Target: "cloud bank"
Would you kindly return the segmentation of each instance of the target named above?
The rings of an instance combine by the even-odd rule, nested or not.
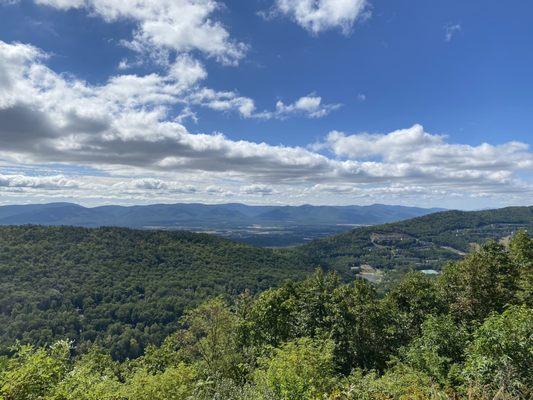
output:
[[[89,167],[100,174],[91,177],[64,173],[41,177],[32,177],[17,173],[1,173],[0,192],[7,197],[29,192],[43,196],[65,196],[136,201],[160,201],[226,199],[242,201],[267,198],[287,203],[306,201],[331,202],[331,193],[335,193],[341,201],[351,203],[360,197],[375,200],[401,198],[435,199],[450,196],[486,196],[511,198],[516,202],[527,202],[533,192],[530,183],[522,181],[519,174],[533,169],[533,156],[527,144],[513,141],[497,145],[483,143],[475,146],[448,142],[446,136],[429,133],[420,125],[387,133],[349,133],[332,131],[322,140],[305,148],[229,139],[222,133],[191,133],[171,111],[173,104],[199,104],[218,110],[234,110],[244,117],[257,116],[254,103],[231,92],[219,92],[196,86],[206,77],[201,63],[185,55],[179,56],[166,75],[117,75],[102,85],[91,85],[75,78],[58,74],[46,66],[47,54],[31,45],[0,43],[0,165],[27,166],[68,165],[80,169]],[[300,112],[314,118],[325,115],[335,107],[323,103],[319,96],[311,94],[288,104],[279,102],[269,117],[279,117]]]

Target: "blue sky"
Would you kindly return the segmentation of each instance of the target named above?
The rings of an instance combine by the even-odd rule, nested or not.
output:
[[[302,204],[366,204],[375,202],[470,209],[531,203],[533,158],[530,149],[533,121],[533,23],[533,5],[523,1],[465,1],[261,0],[239,1],[191,0],[140,0],[136,7],[113,0],[0,0],[0,78],[5,75],[0,81],[0,203],[10,203],[67,200],[85,204],[172,202],[191,201]]]

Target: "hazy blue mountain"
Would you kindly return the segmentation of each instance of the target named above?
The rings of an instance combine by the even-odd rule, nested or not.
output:
[[[140,206],[107,206],[88,208],[69,203],[51,203],[0,207],[0,225],[38,224],[47,225],[101,226],[182,228],[207,227],[239,227],[256,224],[272,224],[284,226],[293,225],[336,225],[340,224],[363,225],[391,222],[424,215],[441,210],[410,207],[381,205],[359,206],[251,206],[233,203],[229,204],[211,205],[193,203],[189,204],[159,204]]]

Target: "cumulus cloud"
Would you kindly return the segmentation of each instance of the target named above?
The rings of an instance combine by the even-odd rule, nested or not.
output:
[[[188,102],[195,105],[201,105],[217,111],[237,111],[242,117],[249,118],[253,116],[256,108],[254,100],[250,98],[238,95],[235,91],[217,91],[207,88],[203,88],[190,94],[187,98]]]
[[[91,86],[81,81],[66,78],[54,73],[39,61],[39,53],[25,45],[19,44],[10,45],[2,42],[0,46],[0,65],[8,71],[7,78],[15,84],[1,92],[0,101],[1,107],[0,140],[2,154],[17,153],[36,161],[61,161],[95,165],[101,167],[109,164],[126,165],[159,170],[198,169],[217,171],[233,170],[237,171],[256,170],[258,174],[266,173],[277,165],[281,175],[294,173],[292,166],[297,167],[308,159],[314,159],[317,165],[328,163],[327,159],[319,155],[310,153],[303,149],[290,148],[280,151],[274,146],[241,141],[235,142],[227,139],[221,134],[191,134],[180,124],[167,119],[167,104],[182,101],[174,95],[184,90],[180,82],[153,74],[141,77],[134,75],[125,75],[114,77],[103,86]],[[251,111],[249,103],[229,94],[220,96],[210,91],[202,99],[209,98],[213,108],[228,108],[218,100],[228,101],[245,115]]]
[[[105,0],[33,0],[39,4],[63,10],[72,9],[85,9],[92,15],[98,16],[109,22],[120,20],[128,20],[137,22],[137,28],[128,44],[131,49],[143,52],[158,52],[168,50],[180,53],[197,50],[225,64],[235,64],[244,57],[247,47],[244,43],[232,40],[228,31],[221,23],[214,20],[212,15],[223,6],[217,1],[213,0],[145,0],[127,1]]]
[[[178,56],[170,68],[169,72],[169,76],[175,79],[181,86],[189,87],[206,78],[207,77],[207,73],[202,64],[188,55],[183,54]]]
[[[62,175],[56,176],[37,176],[15,175],[6,175],[0,174],[0,188],[14,188],[18,189],[22,188],[41,189],[53,190],[60,189],[72,189],[79,188],[79,185],[76,181]]]
[[[364,134],[347,135],[341,132],[333,131],[327,137],[324,145],[337,155],[353,158],[366,158],[379,157],[385,162],[391,164],[407,164],[411,166],[447,168],[447,170],[462,171],[474,170],[493,171],[503,177],[506,171],[517,169],[528,169],[533,168],[533,158],[526,143],[510,142],[495,146],[485,143],[475,146],[447,143],[445,136],[427,133],[421,125],[415,125],[410,128],[394,131],[387,134]]]
[[[298,24],[313,34],[332,29],[340,29],[343,33],[348,34],[357,20],[363,18],[368,18],[369,14],[368,8],[368,4],[366,0],[276,0],[275,6],[275,10],[291,18]]]
[[[144,189],[153,190],[168,189],[168,184],[163,181],[159,179],[142,179],[140,180],[134,180],[127,186],[132,187],[138,189]]]
[[[195,186],[170,180],[164,180],[156,178],[145,178],[137,179],[137,178],[126,180],[123,178],[119,178],[117,182],[112,184],[114,188],[127,192],[138,192],[142,193],[146,191],[157,191],[165,193],[182,193],[191,194],[197,192],[197,188]],[[93,189],[102,189],[101,185],[93,185]],[[107,181],[114,181],[108,178]]]
[[[189,94],[184,100],[191,105],[197,105],[209,108],[213,110],[225,112],[237,112],[242,118],[269,119],[284,119],[293,116],[299,116],[309,118],[321,118],[340,108],[342,104],[322,104],[322,98],[313,94],[301,97],[293,103],[287,105],[281,101],[277,102],[274,110],[270,111],[268,110],[258,111],[254,100],[248,97],[242,96],[234,91],[218,91],[208,88],[202,88]]]
[[[76,179],[45,178],[55,185],[88,196],[126,193],[132,197],[175,199],[176,193],[187,197],[208,196],[214,192],[207,189],[220,187],[224,196],[301,196],[317,185],[333,185],[344,196],[392,196],[409,187],[411,193],[422,187],[427,195],[454,193],[517,195],[527,199],[532,187],[518,179],[518,172],[533,169],[533,156],[526,143],[515,142],[493,145],[485,143],[476,146],[449,143],[445,136],[426,132],[420,125],[387,133],[367,133],[349,134],[333,130],[319,143],[309,148],[295,147],[230,139],[221,133],[190,133],[171,112],[170,105],[195,102],[220,110],[235,109],[244,116],[256,115],[255,106],[233,92],[223,93],[195,88],[202,77],[202,67],[191,59],[177,59],[179,67],[191,72],[182,79],[169,75],[119,75],[102,85],[92,85],[68,76],[57,74],[44,64],[46,55],[32,46],[0,42],[0,68],[2,79],[0,86],[0,161],[29,165],[55,163],[89,167],[108,174],[124,177],[150,176],[135,180],[121,178],[89,184],[87,177]],[[310,95],[276,109],[275,113],[320,113],[325,106],[318,96]],[[37,186],[40,179],[28,177],[8,178],[12,182],[3,177],[3,188],[52,188],[52,184]]]
[[[175,119],[175,121],[181,124],[185,122],[185,121],[189,119],[196,123],[198,122],[198,118],[196,113],[189,107],[187,105],[180,113]]]
[[[301,114],[313,118],[320,118],[341,107],[341,104],[322,104],[322,98],[313,94],[301,97],[293,103],[287,105],[280,101],[276,102],[276,110],[273,114],[274,117],[283,118],[292,114]]]

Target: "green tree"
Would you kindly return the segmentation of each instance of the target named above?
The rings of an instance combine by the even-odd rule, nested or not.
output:
[[[389,310],[378,301],[376,292],[372,286],[365,281],[357,281],[353,284],[341,286],[334,291],[328,319],[330,323],[328,338],[332,339],[334,344],[335,363],[340,372],[348,373],[355,367],[370,369],[375,368],[381,369],[385,366],[386,360],[391,356],[391,349],[395,344],[392,336],[394,332],[392,315],[388,314]]]
[[[422,372],[413,369],[404,365],[400,365],[388,370],[381,376],[375,372],[365,373],[360,369],[354,370],[346,380],[343,386],[334,390],[327,399],[331,400],[449,400],[450,398],[446,394],[438,385],[433,382],[431,378]]]
[[[67,371],[70,354],[70,342],[64,341],[60,341],[47,348],[36,348],[27,345],[15,347],[16,353],[8,360],[3,373],[0,377],[0,399],[5,400],[39,400],[44,398],[63,377]]]
[[[239,380],[246,371],[243,353],[239,339],[240,322],[236,314],[231,311],[227,303],[219,297],[206,302],[200,306],[186,313],[182,322],[186,328],[183,334],[185,349],[193,359],[200,363],[199,370],[212,377],[218,376]]]
[[[519,271],[502,245],[492,241],[481,247],[479,251],[469,254],[464,260],[448,265],[439,279],[439,288],[441,296],[449,306],[451,312],[458,320],[481,322],[493,311],[501,312],[505,305],[515,301]]]
[[[121,365],[117,362],[113,361],[110,355],[95,347],[92,347],[83,355],[79,357],[64,376],[62,380],[54,387],[49,396],[49,400],[116,400],[123,388],[121,381],[123,378]]]
[[[532,395],[533,381],[533,316],[533,309],[524,305],[519,306],[511,306],[501,314],[494,314],[487,318],[483,324],[473,334],[474,338],[466,353],[466,360],[465,375],[471,385],[484,389],[488,389],[494,393],[508,393],[525,399]]]
[[[175,367],[169,367],[162,373],[152,374],[144,369],[137,370],[125,387],[122,393],[124,398],[132,400],[183,400],[190,399],[194,392],[197,381],[197,375],[195,370],[189,366],[181,364]]]
[[[340,281],[338,275],[334,272],[326,273],[321,269],[316,269],[312,275],[300,283],[297,287],[296,303],[298,312],[296,318],[297,336],[318,337],[323,337],[331,329],[331,323],[330,319],[334,292],[340,285]]]
[[[275,346],[296,336],[296,322],[298,309],[296,301],[296,284],[293,282],[289,282],[276,289],[270,289],[258,295],[254,301],[248,316],[248,326],[250,342],[256,345],[266,345]]]
[[[397,333],[395,345],[400,346],[407,344],[413,338],[419,335],[421,326],[426,317],[431,314],[435,315],[444,312],[445,306],[437,291],[436,279],[419,272],[409,272],[403,276],[401,280],[395,285],[391,289],[384,299],[384,306],[388,308],[389,313],[393,315],[396,321]]]
[[[434,316],[430,315],[424,322],[421,327],[421,335],[413,340],[409,345],[401,351],[401,360],[416,370],[422,372],[435,379],[441,384],[451,386],[457,384],[458,372],[464,359],[463,353],[469,339],[469,335],[464,327],[457,325],[453,318],[449,315]]]
[[[509,248],[511,258],[518,267],[519,271],[518,291],[517,295],[520,301],[527,304],[531,307],[533,307],[533,238],[530,237],[525,230],[520,230],[510,239]]]
[[[261,361],[261,366],[256,372],[254,380],[259,393],[270,393],[273,399],[282,400],[307,400],[318,399],[331,391],[335,383],[335,378],[333,370],[333,343],[329,341],[320,341],[307,338],[302,338],[295,341],[286,343],[280,349],[275,349],[272,356]]]

